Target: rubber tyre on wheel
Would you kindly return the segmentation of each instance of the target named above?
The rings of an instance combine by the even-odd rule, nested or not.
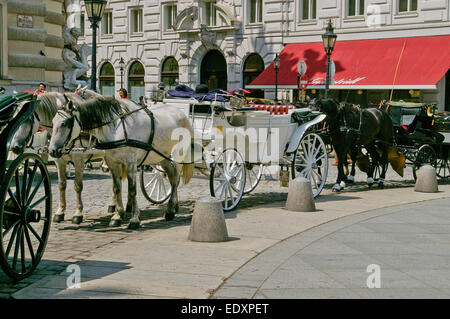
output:
[[[427,164],[432,166],[436,169],[437,161],[437,156],[435,151],[430,145],[426,144],[424,144],[419,148],[414,162],[412,167],[413,169],[413,174],[414,180],[417,180],[417,176],[416,172],[420,169],[420,167]]]
[[[326,146],[321,137],[317,134],[313,133],[309,133],[302,138],[297,149],[294,154],[291,165],[292,179],[296,179],[301,173],[305,178],[310,180],[312,189],[313,197],[317,197],[321,192],[325,184],[328,171],[328,154]]]
[[[20,280],[32,274],[42,258],[47,241],[51,223],[52,204],[51,181],[45,165],[41,158],[34,154],[24,153],[11,163],[4,177],[0,191],[0,223],[1,227],[0,240],[1,244],[0,255],[0,263],[2,268],[7,275],[15,280]]]
[[[234,149],[229,148],[223,151],[216,159],[211,168],[210,179],[210,192],[211,196],[223,201],[223,211],[229,211],[235,208],[238,204],[243,196],[245,185],[246,177],[245,164],[241,155]]]
[[[140,183],[142,192],[146,199],[155,204],[162,204],[170,197],[171,193],[171,185],[167,175],[162,168],[163,167],[157,166],[156,168],[151,166],[143,166],[140,171]]]

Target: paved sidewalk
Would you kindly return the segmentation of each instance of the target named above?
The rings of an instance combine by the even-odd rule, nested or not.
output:
[[[450,185],[440,185],[440,193],[417,193],[410,187],[404,188],[343,193],[335,195],[321,196],[316,203],[318,211],[313,213],[300,213],[287,211],[282,207],[285,203],[279,202],[252,209],[242,209],[225,214],[230,241],[222,243],[195,243],[187,240],[189,225],[181,225],[165,229],[155,229],[140,233],[131,240],[97,249],[93,255],[77,263],[81,270],[81,289],[67,289],[67,279],[70,274],[64,271],[56,275],[50,275],[13,294],[13,298],[177,298],[264,297],[273,286],[263,286],[276,277],[271,277],[272,272],[276,276],[280,265],[299,252],[312,237],[319,235],[318,239],[347,226],[348,221],[342,217],[353,215],[356,219],[349,223],[353,225],[366,219],[366,212],[384,214],[383,208],[397,206],[389,209],[393,212],[401,211],[404,205],[415,203],[431,200],[450,198]],[[255,271],[265,274],[255,277],[245,273],[253,264],[258,265]],[[311,234],[307,230],[316,229],[322,224],[330,228]],[[417,210],[413,216],[415,221],[420,222],[422,215]],[[437,258],[430,262],[439,266],[445,262],[441,259]],[[376,259],[380,264],[382,272],[387,268],[382,259]],[[363,260],[365,267],[375,261],[367,258]],[[443,211],[448,211],[448,201],[439,208]],[[361,237],[373,235],[369,228]],[[344,248],[335,242],[337,252]],[[258,263],[259,259],[270,257],[266,262]],[[413,267],[416,259],[412,257],[409,264]],[[359,236],[355,236],[356,244],[361,244]],[[268,296],[269,298],[288,297],[281,295]],[[322,249],[328,248],[327,244],[320,242]],[[422,216],[429,221],[433,214]],[[396,253],[391,247],[389,251],[395,258]],[[444,225],[442,221],[436,221],[437,227]],[[392,227],[391,222],[386,222],[384,227]],[[300,259],[298,268],[305,266]],[[419,246],[416,251],[419,256],[421,251]],[[446,219],[436,215],[437,220]],[[299,233],[299,242],[294,241]],[[327,251],[334,250],[332,245]],[[430,249],[425,245],[421,249]],[[351,260],[345,264],[352,265]],[[330,294],[323,297],[334,297]],[[355,248],[348,246],[354,252]],[[311,263],[315,266],[313,257]]]

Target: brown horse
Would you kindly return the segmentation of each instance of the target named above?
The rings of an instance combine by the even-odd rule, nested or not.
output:
[[[380,188],[384,188],[384,181],[388,164],[388,149],[393,144],[394,133],[392,121],[388,114],[378,109],[373,108],[363,109],[346,104],[340,105],[334,100],[330,99],[323,99],[318,102],[319,109],[327,116],[326,120],[333,147],[335,149],[338,159],[338,175],[336,183],[333,187],[333,191],[340,191],[345,185],[346,178],[344,172],[344,163],[347,159],[347,154],[351,153],[352,163],[352,168],[348,180],[351,181],[354,179],[355,171],[356,156],[360,147],[364,147],[369,154],[372,160],[372,164],[369,169],[367,181],[370,188],[374,182],[373,175],[375,167],[381,165],[381,172],[378,184]],[[377,151],[381,150],[381,156]]]

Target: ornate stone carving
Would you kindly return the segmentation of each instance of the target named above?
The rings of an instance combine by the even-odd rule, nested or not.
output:
[[[208,49],[213,48],[216,44],[216,33],[211,31],[207,29],[206,25],[202,24],[200,28],[200,39],[203,45],[205,45]]]
[[[77,28],[69,28],[65,26],[63,28],[64,48],[62,52],[62,56],[66,67],[63,73],[64,79],[64,88],[71,90],[75,90],[79,85],[83,86],[90,85],[90,79],[85,75],[90,68],[87,59],[92,50],[91,47],[85,44],[77,45],[77,40],[80,35],[80,30]]]

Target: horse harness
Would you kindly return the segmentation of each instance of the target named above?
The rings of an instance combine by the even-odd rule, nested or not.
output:
[[[117,114],[121,122],[124,132],[125,138],[117,141],[107,142],[101,142],[97,140],[94,147],[101,150],[106,150],[123,147],[133,147],[141,149],[146,151],[146,154],[138,166],[140,168],[147,158],[149,153],[153,151],[165,159],[173,162],[174,160],[168,157],[153,147],[154,131],[154,117],[153,113],[146,107],[148,106],[144,106],[135,110],[124,113],[120,110]],[[149,138],[148,142],[144,142],[128,138],[128,136],[125,124],[125,118],[130,115],[141,110],[145,110],[151,121],[151,129]],[[71,121],[76,120],[82,130],[88,130],[84,128],[79,119],[74,115],[66,120]],[[68,123],[70,126],[70,131],[66,141],[65,140],[64,146],[71,139],[73,128],[73,123]],[[89,130],[95,129],[112,123],[118,119],[114,119],[109,122],[103,123],[95,127],[90,127]],[[76,139],[73,139],[72,145],[75,143]]]

